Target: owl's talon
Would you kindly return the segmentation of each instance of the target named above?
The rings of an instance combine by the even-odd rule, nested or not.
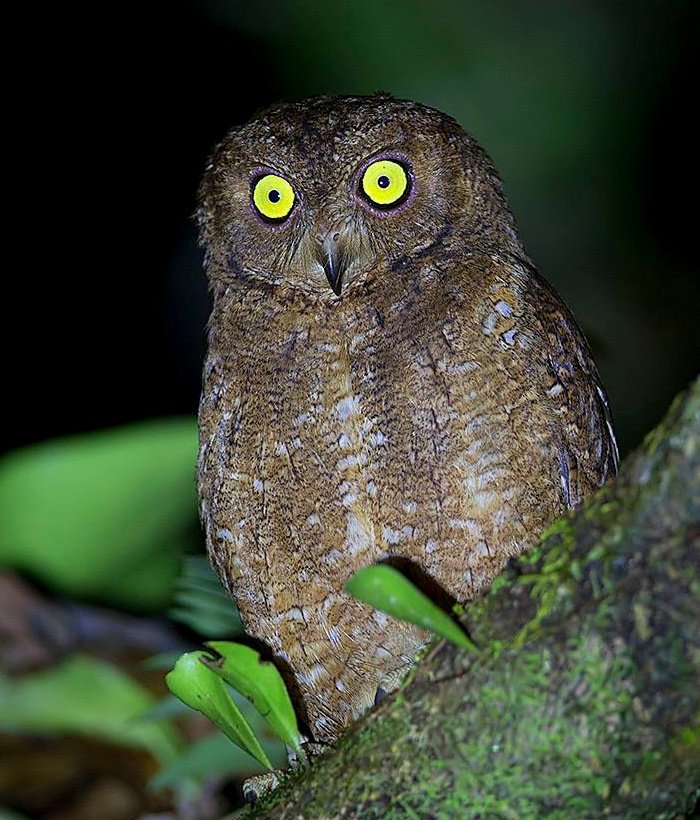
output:
[[[374,702],[374,706],[378,705],[390,694],[389,691],[380,685],[379,685],[375,693]]]
[[[302,749],[307,758],[300,758],[294,749],[287,747],[287,757],[291,770],[297,770],[308,764],[312,760],[322,755],[332,747],[328,744],[316,742],[306,739],[303,743]]]
[[[397,690],[413,667],[412,663],[406,665],[394,670],[380,679],[375,692],[374,701],[374,707],[378,705]]]
[[[256,775],[248,778],[244,781],[242,789],[244,800],[253,806],[257,800],[270,794],[278,787],[281,781],[280,773],[272,771],[261,775]]]

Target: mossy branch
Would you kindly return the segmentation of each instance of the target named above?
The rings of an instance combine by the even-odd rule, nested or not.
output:
[[[349,731],[336,748],[293,777],[248,815],[278,820],[306,818],[519,818],[671,818],[690,810],[700,788],[700,584],[697,579],[700,509],[700,380],[674,402],[663,422],[625,463],[618,477],[572,514],[556,522],[535,547],[504,571],[488,594],[466,607],[463,620],[482,652],[475,653],[441,641],[428,652],[409,684]]]

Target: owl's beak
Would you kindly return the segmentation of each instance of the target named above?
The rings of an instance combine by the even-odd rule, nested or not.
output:
[[[332,290],[338,296],[342,293],[342,277],[346,267],[346,256],[343,250],[342,235],[340,231],[333,230],[317,234],[316,238],[317,244],[317,259],[322,266]]]

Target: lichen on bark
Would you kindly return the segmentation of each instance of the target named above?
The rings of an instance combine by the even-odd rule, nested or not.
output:
[[[700,789],[700,585],[696,576],[700,527],[700,384],[699,380],[672,404],[667,416],[623,466],[619,476],[572,513],[556,522],[529,552],[509,564],[487,594],[466,606],[463,621],[481,651],[478,655],[441,641],[428,650],[408,685],[356,725],[327,753],[246,814],[258,818],[364,818],[519,818],[674,818],[690,809]]]

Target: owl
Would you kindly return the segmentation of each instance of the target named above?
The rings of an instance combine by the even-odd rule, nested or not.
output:
[[[318,98],[276,105],[229,133],[214,151],[200,188],[198,219],[213,302],[200,408],[199,492],[208,553],[223,582],[235,598],[248,633],[267,647],[286,677],[311,738],[328,744],[373,703],[378,691],[394,689],[428,635],[351,598],[343,587],[357,569],[381,562],[395,564],[444,600],[466,602],[476,595],[557,516],[602,484],[617,468],[617,453],[608,402],[586,342],[565,304],[535,270],[521,244],[497,174],[485,153],[448,115],[416,103],[379,95]]]

